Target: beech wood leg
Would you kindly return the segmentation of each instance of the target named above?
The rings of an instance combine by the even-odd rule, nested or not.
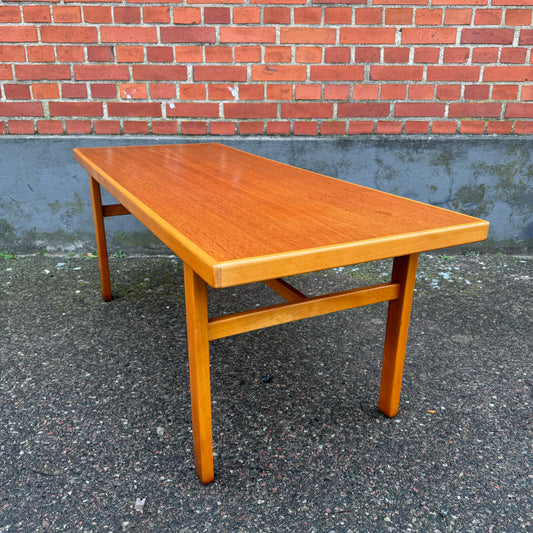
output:
[[[105,301],[111,301],[112,299],[110,278],[108,258],[105,229],[103,208],[102,204],[100,184],[91,176],[89,176],[94,220],[97,247],[101,282],[102,296]]]
[[[196,472],[201,482],[205,484],[212,482],[214,478],[211,408],[209,356],[207,297],[207,283],[184,262],[184,271],[189,363],[190,387],[193,433],[194,455]]]
[[[391,282],[400,283],[400,293],[399,298],[389,302],[388,313],[381,378],[380,393],[378,406],[383,413],[390,417],[394,417],[398,412],[403,370],[412,302],[416,273],[418,254],[394,258]]]

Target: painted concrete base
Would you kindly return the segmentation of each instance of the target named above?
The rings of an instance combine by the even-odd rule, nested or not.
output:
[[[260,155],[338,178],[487,219],[491,224],[488,242],[472,245],[470,249],[522,253],[530,251],[533,239],[533,139],[527,137],[515,138],[483,137],[365,137],[345,139],[287,138],[117,137],[32,137],[0,138],[0,249],[21,253],[34,253],[45,249],[49,252],[88,252],[95,247],[87,175],[71,156],[73,147],[90,146],[218,142]],[[132,217],[117,217],[106,221],[111,253],[120,249],[126,252],[163,252],[168,250]]]

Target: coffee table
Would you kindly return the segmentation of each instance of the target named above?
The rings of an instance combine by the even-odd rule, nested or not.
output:
[[[112,299],[104,221],[104,217],[132,214],[182,259],[184,272],[195,471],[204,485],[214,480],[210,384],[209,341],[304,318],[389,300],[379,399],[379,409],[390,418],[397,415],[418,255],[421,252],[484,240],[489,232],[487,221],[357,185],[270,160],[216,143],[189,144],[85,148],[74,149],[74,157],[89,174],[103,298],[107,301]],[[390,282],[320,296],[308,297],[285,281],[283,277],[381,259],[394,258]],[[227,287],[262,281],[284,298],[284,303],[216,317],[207,317],[207,284],[215,288]],[[114,196],[119,204],[102,205],[101,186]]]

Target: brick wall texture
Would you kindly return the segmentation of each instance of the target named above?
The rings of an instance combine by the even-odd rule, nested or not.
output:
[[[49,2],[3,0],[0,5],[0,134],[39,134],[276,135],[441,134],[533,134],[533,0],[347,0],[339,3],[328,0],[119,0],[58,0]]]

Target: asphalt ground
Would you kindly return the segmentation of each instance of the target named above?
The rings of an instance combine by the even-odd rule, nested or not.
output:
[[[216,482],[204,487],[196,479],[193,462],[182,266],[175,256],[111,258],[114,301],[105,304],[100,298],[97,259],[84,256],[30,256],[0,260],[0,532],[101,531],[249,532],[513,532],[532,531],[532,399],[533,381],[531,257],[498,255],[428,255],[420,258],[399,415],[389,420],[377,408],[386,303],[288,324],[211,342],[211,361]],[[291,281],[311,295],[387,280],[391,264],[384,262],[300,276]],[[279,301],[277,296],[261,284],[209,292],[211,315]]]

